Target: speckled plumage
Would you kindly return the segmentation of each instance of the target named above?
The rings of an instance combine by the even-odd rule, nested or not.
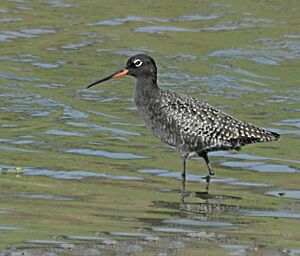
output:
[[[214,174],[209,162],[207,153],[211,151],[223,150],[240,149],[241,146],[252,143],[278,140],[279,135],[254,125],[236,119],[218,109],[211,106],[206,103],[185,95],[180,95],[172,91],[160,89],[157,85],[156,79],[157,75],[157,70],[154,60],[150,57],[143,54],[139,54],[129,59],[124,70],[117,72],[110,76],[94,83],[89,86],[102,82],[109,79],[123,75],[130,75],[136,78],[135,102],[139,113],[143,119],[147,127],[156,137],[178,149],[183,160],[183,178],[185,182],[186,159],[191,155],[195,153],[204,158],[208,167],[210,175]]]
[[[155,136],[167,143],[178,148],[182,152],[184,156],[192,152],[200,153],[221,150],[238,149],[242,146],[251,143],[277,140],[278,135],[257,126],[236,119],[230,116],[218,109],[211,106],[206,103],[185,95],[180,95],[172,91],[166,90],[159,90],[155,98],[149,98],[145,99],[142,97],[137,102],[138,110],[145,122],[147,127],[153,132]],[[139,107],[139,101],[148,103]]]

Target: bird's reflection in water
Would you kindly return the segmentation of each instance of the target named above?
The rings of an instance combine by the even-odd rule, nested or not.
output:
[[[205,188],[207,193],[209,192],[210,184],[211,177],[212,176],[208,175],[201,178],[206,180],[206,186]],[[182,195],[184,195],[186,191],[186,179],[183,178],[182,181]]]
[[[182,188],[180,191],[180,198],[179,202],[175,202],[157,201],[153,202],[155,207],[169,208],[187,212],[203,214],[216,213],[220,213],[237,209],[239,209],[239,206],[231,204],[234,201],[241,199],[240,197],[229,196],[220,194],[212,194],[210,191],[212,185],[210,176],[206,176],[202,178],[206,180],[206,183],[204,191],[190,191],[186,190],[185,184],[182,182]]]
[[[197,213],[203,215],[209,214],[222,213],[227,211],[231,211],[239,209],[239,205],[230,204],[221,201],[229,200],[231,201],[241,199],[237,197],[226,196],[220,195],[211,195],[207,192],[192,192],[186,191],[181,193],[181,202],[177,202],[155,201],[153,202],[155,207],[172,209],[176,210],[180,210],[182,212],[193,213]],[[196,198],[202,200],[199,202],[188,202],[186,198]]]

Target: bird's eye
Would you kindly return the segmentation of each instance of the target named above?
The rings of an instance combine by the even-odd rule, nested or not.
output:
[[[133,64],[136,66],[134,67],[138,67],[142,65],[142,61],[139,59],[135,59],[133,62]]]

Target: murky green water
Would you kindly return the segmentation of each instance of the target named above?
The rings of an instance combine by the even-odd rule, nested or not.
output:
[[[300,234],[299,146],[300,111],[299,68],[300,64],[299,1],[221,1],[136,1],[102,1],[2,0],[0,7],[0,142],[0,189],[0,255],[108,255],[300,255]],[[159,82],[162,87],[191,95],[206,101],[243,120],[252,122],[282,134],[281,142],[246,146],[242,152],[218,152],[210,155],[217,174],[210,185],[209,194],[205,193],[205,183],[202,178],[207,172],[204,162],[198,159],[188,161],[188,192],[182,202],[180,175],[181,164],[177,152],[157,140],[147,131],[137,113],[132,99],[134,86],[133,78],[119,78],[87,91],[84,86],[124,66],[128,57],[139,52],[147,53],[156,59],[159,70]]]

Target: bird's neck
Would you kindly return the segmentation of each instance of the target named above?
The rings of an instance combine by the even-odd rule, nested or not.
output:
[[[136,84],[135,97],[135,101],[137,105],[140,103],[144,102],[144,103],[153,98],[155,98],[155,96],[159,91],[160,90],[156,83],[156,77],[144,77],[140,79],[137,79]]]

